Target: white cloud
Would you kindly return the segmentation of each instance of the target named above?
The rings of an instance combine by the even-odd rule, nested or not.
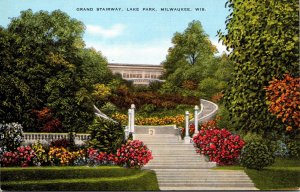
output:
[[[97,50],[102,52],[103,55],[107,58],[109,63],[117,63],[140,64],[159,64],[165,60],[169,47],[172,45],[171,42],[163,40],[164,41],[158,41],[147,43],[141,43],[143,44],[138,43],[116,44],[112,44],[108,45],[99,43],[91,42],[86,42],[87,47],[93,47]]]
[[[218,55],[218,56],[223,54],[224,53],[228,54],[231,52],[226,50],[226,46],[222,44],[222,41],[219,42],[218,40],[211,40],[212,44],[215,45],[218,51],[218,53],[214,55]]]
[[[115,24],[110,28],[106,29],[100,26],[94,25],[87,25],[86,27],[86,31],[91,34],[93,35],[97,35],[102,36],[106,38],[111,38],[116,37],[120,35],[121,35],[125,28],[125,25],[121,24]]]

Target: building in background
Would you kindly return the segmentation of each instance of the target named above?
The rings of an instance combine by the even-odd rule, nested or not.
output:
[[[113,75],[119,73],[122,77],[124,79],[129,81],[133,81],[134,86],[135,85],[149,85],[150,82],[155,81],[164,81],[159,79],[163,73],[163,66],[161,65],[156,65],[136,64],[126,64],[110,63],[109,65],[108,63],[108,68],[112,71]]]

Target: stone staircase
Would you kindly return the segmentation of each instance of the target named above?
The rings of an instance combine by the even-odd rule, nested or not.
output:
[[[204,157],[197,154],[192,144],[184,144],[180,137],[173,134],[156,134],[152,135],[146,134],[136,134],[134,138],[144,142],[152,152],[153,158],[143,169],[151,169],[155,171],[158,179],[159,186],[161,190],[257,190],[252,182],[246,174],[242,171],[236,171],[218,170],[210,169],[217,165],[213,162],[206,162]]]

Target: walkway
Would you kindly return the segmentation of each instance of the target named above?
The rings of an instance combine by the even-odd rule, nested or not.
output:
[[[242,171],[217,170],[211,169],[217,165],[213,162],[207,162],[204,157],[196,153],[196,151],[192,143],[186,144],[181,139],[175,126],[135,126],[136,133],[134,138],[144,142],[152,152],[154,158],[143,169],[151,169],[155,171],[158,179],[159,186],[161,190],[257,190],[248,176]],[[200,121],[204,122],[212,118],[216,113],[218,109],[217,105],[209,101],[201,100],[201,104],[203,105],[203,109],[199,114]]]

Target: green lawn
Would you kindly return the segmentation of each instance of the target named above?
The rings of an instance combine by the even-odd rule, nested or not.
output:
[[[91,191],[95,190],[102,191],[118,191],[146,190],[159,190],[156,176],[153,171],[147,170],[130,169],[113,166],[87,167],[40,167],[18,168],[1,168],[1,190],[42,190],[65,191]]]
[[[245,170],[247,174],[252,180],[257,188],[263,190],[294,190],[299,189],[300,185],[300,159],[282,159],[278,158],[273,165],[264,169],[260,171],[255,170],[251,169],[247,169],[239,166],[222,166],[215,168],[218,169],[241,170]]]

